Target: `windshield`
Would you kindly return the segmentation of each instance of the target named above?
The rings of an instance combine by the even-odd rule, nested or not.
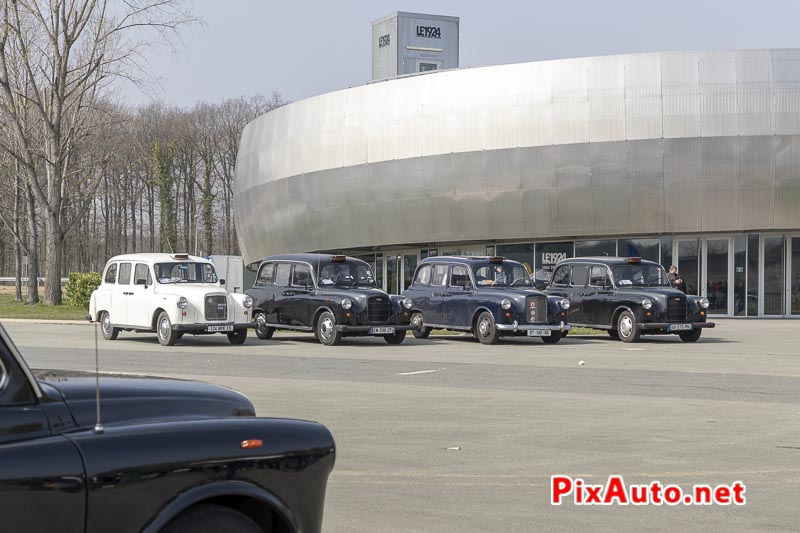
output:
[[[329,262],[321,264],[319,272],[319,287],[360,287],[373,288],[377,286],[372,272],[368,264],[360,262],[352,261],[348,262]]]
[[[640,264],[634,265],[615,266],[612,270],[615,281],[619,288],[634,287],[670,287],[671,285],[668,280],[667,275],[663,268],[659,265]]]
[[[158,263],[154,265],[155,272],[158,282],[162,284],[177,283],[216,283],[218,279],[213,265],[209,263],[189,262],[172,262],[168,263]]]
[[[473,271],[475,278],[477,287],[531,287],[532,285],[527,271],[521,264],[505,261],[502,263],[487,263],[483,265],[473,267]]]

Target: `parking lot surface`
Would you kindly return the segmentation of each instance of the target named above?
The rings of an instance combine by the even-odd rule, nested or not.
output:
[[[497,346],[483,346],[467,336],[436,336],[423,341],[409,337],[403,345],[389,346],[380,339],[348,339],[338,347],[322,347],[308,335],[279,334],[268,342],[251,335],[243,346],[230,346],[225,336],[184,337],[175,348],[160,347],[153,335],[122,333],[116,342],[99,340],[101,370],[198,379],[235,388],[248,395],[260,415],[311,419],[326,423],[337,440],[338,458],[329,483],[324,529],[331,532],[375,531],[432,532],[494,531],[657,530],[796,531],[800,516],[796,501],[800,488],[800,320],[722,320],[696,344],[683,343],[676,337],[645,337],[641,343],[625,344],[603,336],[569,337],[556,346],[533,339],[504,340]],[[746,506],[578,507],[568,501],[556,508],[549,504],[551,474],[581,477],[588,483],[602,483],[612,474],[623,475],[627,483],[675,483],[687,490],[694,483],[721,484],[741,480],[746,486]],[[4,324],[32,367],[94,370],[94,327],[13,322]]]

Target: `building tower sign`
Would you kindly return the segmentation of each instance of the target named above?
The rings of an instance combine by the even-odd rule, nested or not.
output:
[[[454,17],[402,12],[396,12],[372,22],[372,79],[377,80],[415,73],[459,67],[459,17]]]

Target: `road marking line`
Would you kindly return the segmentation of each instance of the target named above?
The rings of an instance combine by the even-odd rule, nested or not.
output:
[[[642,348],[623,348],[623,350],[630,351],[644,351],[644,349]]]
[[[439,368],[441,369],[426,370],[409,372],[401,373],[396,374],[400,376],[415,375],[433,373],[443,370],[444,370],[444,368]]]

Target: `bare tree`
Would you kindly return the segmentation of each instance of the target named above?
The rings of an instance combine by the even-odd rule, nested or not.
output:
[[[61,303],[62,254],[65,238],[93,201],[93,194],[84,195],[79,204],[72,205],[75,215],[69,223],[64,216],[64,190],[73,170],[75,147],[81,136],[87,134],[87,116],[116,80],[142,81],[142,52],[155,41],[165,41],[175,37],[178,27],[193,20],[179,0],[129,0],[111,5],[107,0],[16,0],[4,2],[0,11],[0,104],[6,124],[13,132],[17,147],[5,146],[6,152],[19,159],[32,192],[44,212],[46,245],[45,264],[45,304],[56,305]],[[86,180],[79,184],[80,190],[92,193],[103,179],[102,173],[82,174]],[[35,123],[25,119],[19,111],[24,108],[31,110]],[[34,144],[31,139],[39,134],[43,140],[42,144]]]

